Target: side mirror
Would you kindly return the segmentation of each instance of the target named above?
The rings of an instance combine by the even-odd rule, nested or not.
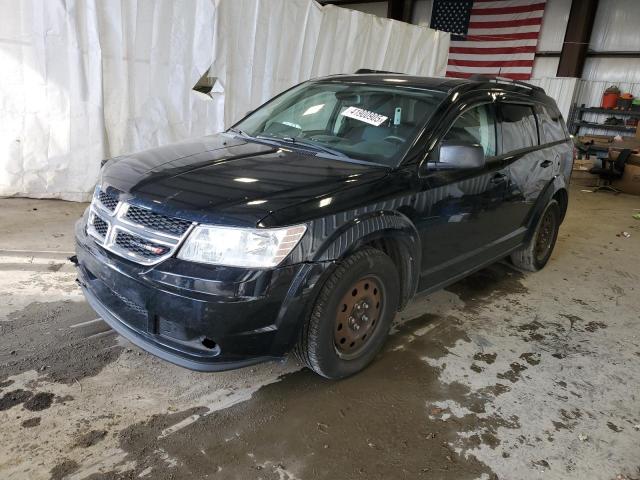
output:
[[[437,161],[441,168],[452,169],[467,169],[480,168],[485,165],[485,156],[483,147],[478,144],[473,144],[461,142],[452,141],[448,142],[441,142],[437,157]]]

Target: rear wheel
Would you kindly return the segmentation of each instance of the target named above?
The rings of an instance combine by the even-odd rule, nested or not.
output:
[[[514,265],[525,270],[532,271],[537,271],[543,268],[549,260],[556,242],[560,224],[561,213],[559,205],[556,200],[551,200],[545,209],[539,220],[534,233],[528,243],[516,251],[511,254],[511,259]]]
[[[392,321],[398,307],[399,291],[399,280],[397,271],[393,262],[385,253],[372,248],[366,248],[348,257],[340,263],[324,284],[312,309],[311,315],[304,328],[295,352],[302,362],[317,373],[327,378],[336,379],[347,377],[365,368],[374,358],[384,344]]]

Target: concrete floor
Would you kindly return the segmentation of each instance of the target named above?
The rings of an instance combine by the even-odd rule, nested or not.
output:
[[[75,285],[73,268],[63,260],[73,248],[72,225],[85,206],[66,202],[13,199],[0,200],[0,425],[0,479],[230,478],[295,479],[476,479],[607,479],[640,477],[640,296],[640,222],[630,217],[640,209],[640,197],[583,192],[575,188],[553,257],[544,271],[526,276],[500,263],[436,294],[416,299],[397,318],[397,326],[382,355],[365,372],[341,382],[324,381],[290,361],[219,374],[199,374],[169,365],[137,349],[112,332],[87,306]]]

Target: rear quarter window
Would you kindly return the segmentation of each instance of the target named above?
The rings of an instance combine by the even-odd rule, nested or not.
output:
[[[537,146],[538,144],[538,129],[533,108],[527,105],[511,104],[502,104],[500,108],[501,112],[502,139],[503,153],[507,153],[511,151]]]
[[[542,126],[542,132],[543,137],[542,141],[545,143],[550,143],[558,141],[566,140],[568,136],[566,128],[559,112],[544,106],[540,106],[537,108],[538,114],[538,118],[540,119]]]

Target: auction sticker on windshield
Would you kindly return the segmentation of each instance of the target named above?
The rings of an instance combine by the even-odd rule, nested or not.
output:
[[[381,125],[388,117],[377,113],[355,107],[351,106],[342,112],[341,115],[361,121],[372,125],[377,126]]]

